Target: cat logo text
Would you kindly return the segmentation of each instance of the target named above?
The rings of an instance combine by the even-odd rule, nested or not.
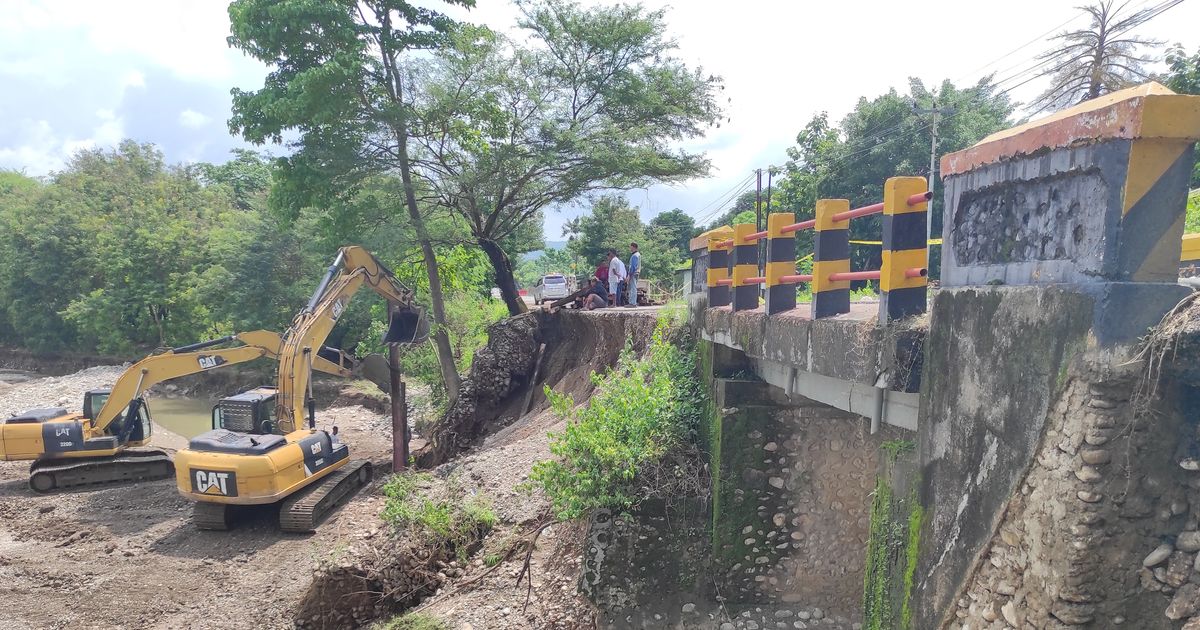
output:
[[[232,497],[237,497],[236,473],[232,472],[220,471],[211,471],[199,469],[192,469],[192,491],[201,494]]]

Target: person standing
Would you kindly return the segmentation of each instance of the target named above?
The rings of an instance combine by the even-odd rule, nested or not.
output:
[[[626,269],[624,264],[618,256],[615,249],[608,249],[608,269],[609,275],[608,279],[610,292],[614,305],[619,304],[620,298],[620,283],[626,279]]]
[[[637,291],[637,283],[641,268],[639,248],[637,242],[631,242],[630,247],[631,253],[628,268],[628,295],[626,307],[636,307],[638,304]]]
[[[609,260],[606,256],[598,265],[595,271],[594,275],[606,288],[608,285],[609,269],[608,264]]]

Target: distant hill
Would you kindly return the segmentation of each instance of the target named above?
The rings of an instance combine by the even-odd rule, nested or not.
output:
[[[559,250],[564,249],[569,242],[564,240],[562,241],[545,241],[546,249],[550,249]],[[542,256],[544,249],[542,250],[538,250],[526,253],[521,257],[525,260],[536,260]]]

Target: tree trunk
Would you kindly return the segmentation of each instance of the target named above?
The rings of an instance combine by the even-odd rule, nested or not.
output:
[[[443,292],[436,257],[428,231],[419,210],[412,182],[410,166],[407,150],[407,130],[405,126],[399,135],[398,146],[400,171],[405,193],[405,206],[418,237],[426,267],[435,326],[432,332],[449,406],[453,406],[457,400],[461,383],[448,336]]]
[[[502,298],[508,308],[510,315],[520,315],[528,310],[526,305],[517,288],[510,259],[499,244],[492,240],[480,237],[477,241],[487,255],[495,271],[496,281],[501,293]]]

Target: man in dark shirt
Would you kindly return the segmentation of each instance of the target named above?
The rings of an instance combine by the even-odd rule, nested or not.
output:
[[[604,284],[597,277],[593,276],[589,281],[590,287],[589,291],[584,297],[584,310],[592,310],[608,306],[608,292]]]

